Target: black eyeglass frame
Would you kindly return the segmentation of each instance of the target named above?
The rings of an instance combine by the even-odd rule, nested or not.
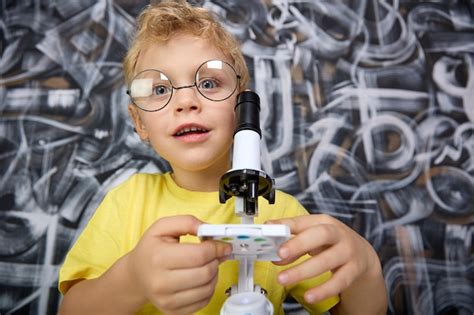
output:
[[[147,112],[156,112],[161,110],[167,106],[172,99],[174,90],[178,90],[186,88],[191,88],[195,87],[199,94],[205,98],[211,101],[218,102],[223,101],[229,98],[234,94],[238,87],[240,82],[241,77],[236,71],[234,67],[229,63],[225,61],[218,59],[211,59],[206,61],[199,65],[194,76],[194,83],[190,85],[186,85],[177,87],[175,87],[170,79],[168,79],[170,83],[172,88],[171,90],[171,94],[168,100],[164,105],[157,109],[149,110],[151,109],[145,109],[140,106],[134,102],[131,93],[131,86],[129,86],[126,92],[129,96],[131,102],[140,109]],[[228,65],[233,71],[237,79],[236,84],[230,95],[222,99],[217,100],[211,99],[203,94],[197,86],[197,75],[203,65],[204,65],[212,61],[219,61],[224,63]],[[131,81],[132,82],[142,73],[148,71],[157,71],[164,74],[167,77],[165,73],[160,70],[156,69],[145,69],[136,74]]]

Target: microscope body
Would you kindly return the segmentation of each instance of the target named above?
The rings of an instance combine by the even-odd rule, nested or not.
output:
[[[257,237],[265,237],[273,241],[271,253],[267,253],[270,257],[265,257],[256,252],[249,251],[250,243],[233,244],[233,258],[239,261],[239,276],[238,284],[231,287],[227,292],[229,296],[221,310],[221,315],[251,314],[256,315],[272,315],[274,311],[272,303],[265,297],[266,289],[254,284],[253,276],[254,264],[255,260],[279,260],[276,251],[280,244],[289,238],[290,231],[286,226],[254,225],[254,217],[258,215],[258,199],[261,195],[272,205],[275,201],[274,180],[261,170],[260,151],[261,132],[259,119],[260,101],[256,93],[249,91],[244,91],[238,95],[235,109],[238,123],[234,135],[232,169],[222,176],[220,183],[219,197],[221,203],[225,203],[230,197],[235,197],[235,215],[241,218],[241,223],[237,228],[243,231],[242,235],[248,236],[253,233]]]
[[[259,260],[270,261],[279,261],[277,251],[281,244],[290,238],[290,231],[288,226],[279,224],[254,224],[254,217],[258,215],[258,201],[260,196],[266,199],[272,205],[275,201],[274,180],[260,169],[260,148],[261,132],[259,122],[260,102],[257,94],[250,91],[244,91],[238,95],[235,109],[237,116],[237,126],[234,137],[232,168],[221,177],[219,188],[219,199],[222,204],[232,197],[235,197],[235,215],[241,218],[241,224],[202,224],[198,230],[198,236],[204,239],[212,238],[216,240],[230,242],[233,248],[231,258],[238,260],[239,264],[238,282],[226,291],[228,298],[221,309],[221,315],[235,315],[239,314],[254,315],[273,315],[273,305],[266,297],[264,288],[254,284],[253,274],[255,261]]]

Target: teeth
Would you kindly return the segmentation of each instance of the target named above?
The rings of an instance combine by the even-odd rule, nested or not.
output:
[[[191,127],[189,128],[185,128],[181,130],[176,133],[176,136],[180,136],[186,133],[191,132],[207,132],[207,130],[202,128],[195,127]]]

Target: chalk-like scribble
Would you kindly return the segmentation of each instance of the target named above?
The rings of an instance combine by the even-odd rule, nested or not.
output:
[[[381,258],[390,299],[389,314],[474,314],[474,308],[474,82],[474,5],[469,1],[436,1],[274,0],[270,1],[204,0],[189,2],[209,8],[240,41],[252,76],[251,86],[262,98],[263,168],[274,177],[279,188],[292,193],[313,213],[324,212],[335,216],[353,227],[373,244]],[[148,1],[121,1],[115,0],[50,2],[32,1],[0,1],[0,253],[0,314],[55,314],[60,299],[57,289],[57,272],[66,252],[107,191],[133,173],[164,171],[169,167],[134,135],[127,116],[121,64],[136,15]],[[289,301],[285,306],[289,314],[300,312],[300,308]]]

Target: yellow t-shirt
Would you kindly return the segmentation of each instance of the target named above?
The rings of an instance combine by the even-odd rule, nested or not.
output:
[[[215,224],[240,223],[240,219],[235,216],[233,197],[224,204],[219,203],[218,192],[198,192],[186,190],[176,185],[170,174],[137,174],[109,192],[68,254],[60,271],[59,280],[59,289],[64,294],[75,280],[98,278],[118,259],[133,249],[149,226],[160,218],[169,216],[191,214],[205,222]],[[339,302],[339,297],[333,297],[313,305],[308,305],[302,297],[306,290],[324,282],[332,275],[327,272],[316,278],[290,286],[281,286],[277,281],[278,272],[290,266],[277,266],[267,261],[256,261],[254,269],[254,283],[267,290],[267,297],[272,303],[275,309],[275,314],[284,314],[282,304],[289,293],[312,314],[323,313]],[[285,193],[276,191],[276,204],[270,206],[264,198],[259,199],[259,215],[254,219],[257,224],[273,219],[303,215],[307,213],[297,200]],[[218,314],[226,298],[225,290],[238,282],[238,262],[233,260],[222,263],[219,268],[218,281],[215,292],[209,304],[203,309],[195,314]],[[150,304],[146,304],[137,314],[161,314]],[[181,242],[199,242],[198,238],[194,236],[181,237]]]

